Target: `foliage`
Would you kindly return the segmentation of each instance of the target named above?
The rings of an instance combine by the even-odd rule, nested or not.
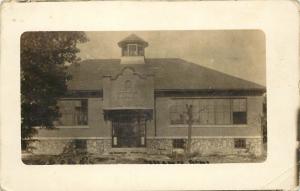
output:
[[[66,91],[67,87],[66,82],[71,78],[66,71],[66,63],[75,63],[79,61],[79,59],[76,55],[80,50],[76,47],[77,43],[82,43],[88,41],[84,32],[27,32],[22,34],[21,39],[21,119],[21,134],[22,140],[30,137],[36,132],[33,127],[37,126],[47,128],[53,128],[53,123],[59,116],[57,105],[57,98],[63,95]],[[22,141],[22,149],[26,148],[26,142]]]

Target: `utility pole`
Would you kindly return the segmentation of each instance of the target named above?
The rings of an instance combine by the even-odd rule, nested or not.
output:
[[[188,132],[188,136],[187,151],[188,157],[190,156],[191,152],[191,139],[192,131],[193,115],[193,111],[192,113],[193,106],[190,104],[191,105],[187,104],[186,103],[187,112],[187,116]]]

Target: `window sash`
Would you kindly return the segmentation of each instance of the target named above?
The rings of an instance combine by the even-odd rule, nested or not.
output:
[[[233,99],[232,102],[232,110],[235,112],[246,112],[246,103],[245,99]]]
[[[247,113],[245,112],[234,112],[232,113],[233,119],[233,124],[246,124],[247,122]]]

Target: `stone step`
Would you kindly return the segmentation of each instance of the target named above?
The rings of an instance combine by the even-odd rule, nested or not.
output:
[[[110,152],[108,153],[113,154],[119,155],[134,154],[145,154],[147,153],[146,148],[112,148]]]

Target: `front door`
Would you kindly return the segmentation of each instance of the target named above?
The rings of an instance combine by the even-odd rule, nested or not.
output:
[[[112,120],[112,129],[113,147],[125,148],[126,146],[127,148],[134,147],[141,147],[145,146],[145,120],[143,117],[134,115],[128,115],[124,114],[126,115],[120,115]]]

